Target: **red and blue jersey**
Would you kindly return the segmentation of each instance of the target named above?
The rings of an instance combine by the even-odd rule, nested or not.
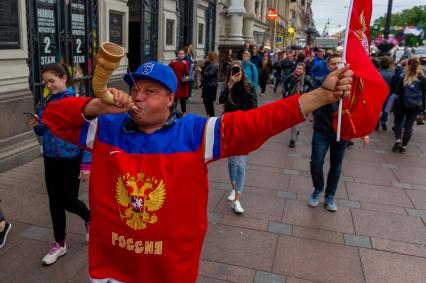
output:
[[[270,137],[302,121],[303,117],[299,110],[298,95],[245,112],[239,111],[225,114],[221,117],[206,118],[195,115],[189,115],[169,122],[162,128],[150,134],[138,131],[128,114],[102,115],[91,121],[85,121],[81,111],[90,98],[69,98],[49,104],[44,115],[45,122],[55,135],[92,151],[92,164],[89,194],[91,217],[89,251],[89,271],[92,279],[110,279],[123,282],[184,283],[196,281],[201,250],[207,227],[207,208],[208,190],[207,163],[221,158],[237,155],[244,155],[256,149]]]

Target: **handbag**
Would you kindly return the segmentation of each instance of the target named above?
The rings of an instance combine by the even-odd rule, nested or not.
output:
[[[225,104],[227,102],[229,93],[229,90],[227,90],[224,88],[223,88],[220,93],[219,96],[219,103],[221,104]]]
[[[181,78],[181,83],[192,83],[194,80],[194,78],[189,74],[184,76]]]

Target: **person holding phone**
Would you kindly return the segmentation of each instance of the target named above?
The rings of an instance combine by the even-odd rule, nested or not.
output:
[[[90,220],[90,212],[85,203],[78,199],[80,180],[85,181],[89,178],[90,170],[91,154],[70,143],[63,140],[55,136],[51,132],[43,122],[43,113],[48,104],[63,99],[76,96],[75,92],[71,86],[71,81],[66,68],[62,65],[58,63],[52,63],[45,66],[42,71],[42,77],[44,82],[49,90],[49,94],[44,103],[40,103],[38,113],[34,115],[30,113],[25,114],[29,117],[29,124],[33,126],[35,133],[39,136],[43,136],[43,151],[45,170],[45,179],[49,200],[50,213],[53,225],[54,235],[55,241],[50,250],[42,259],[42,265],[51,265],[61,256],[67,253],[67,249],[65,241],[66,216],[65,211],[71,212],[76,214],[84,220],[86,236],[88,242],[88,231]]]
[[[224,106],[224,113],[239,111],[246,111],[257,107],[257,96],[255,92],[255,89],[250,81],[245,74],[245,70],[240,61],[235,61],[231,63],[231,68],[226,80],[223,91],[226,98]],[[241,204],[240,199],[244,186],[246,174],[246,167],[247,155],[242,155],[238,156],[233,156],[228,158],[228,168],[232,189],[227,198],[228,200],[232,202],[232,208],[236,214],[242,214],[244,210]]]

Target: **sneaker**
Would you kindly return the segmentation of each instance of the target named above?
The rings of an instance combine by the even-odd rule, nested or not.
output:
[[[235,196],[236,194],[234,189],[232,190],[231,191],[228,196],[228,198],[227,196],[228,201],[233,201],[235,200]]]
[[[266,94],[263,92],[262,91],[261,96],[264,96]]]
[[[385,123],[381,123],[381,126],[383,131],[387,131],[387,124]]]
[[[402,154],[405,154],[406,152],[406,146],[402,146],[399,148],[399,152]]]
[[[354,142],[352,140],[348,140],[347,145],[348,149],[349,147],[354,145]]]
[[[67,252],[66,245],[63,247],[60,246],[59,243],[55,242],[52,246],[51,249],[48,254],[46,254],[42,260],[42,264],[45,265],[50,265],[54,263],[59,257],[65,255]]]
[[[242,214],[244,211],[244,210],[241,205],[240,201],[236,200],[235,200],[232,205],[232,210],[233,208],[234,212],[238,214]]]
[[[12,226],[12,224],[8,222],[5,222],[5,226],[2,232],[0,232],[0,248],[1,248],[5,245],[7,236]]]
[[[319,202],[320,196],[321,193],[315,190],[311,195],[308,200],[308,205],[312,207],[316,207],[317,206]]]
[[[86,222],[88,223],[85,223],[86,240],[86,242],[89,242],[89,234],[90,222]]]
[[[293,140],[291,140],[289,146],[290,148],[294,148],[295,146],[295,141]]]
[[[324,199],[324,204],[325,208],[329,211],[336,212],[338,208],[337,209],[337,205],[333,198],[329,198],[329,197]]]
[[[402,145],[401,142],[395,142],[395,143],[392,148],[393,153],[394,152],[398,152],[400,149]]]

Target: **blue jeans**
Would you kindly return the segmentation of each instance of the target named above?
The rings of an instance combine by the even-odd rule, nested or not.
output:
[[[241,193],[243,190],[246,174],[246,167],[247,155],[242,155],[240,156],[233,156],[228,158],[228,169],[231,182],[234,186],[235,190],[237,193]]]
[[[342,170],[342,163],[347,145],[347,141],[343,141],[337,142],[335,134],[330,134],[314,131],[312,139],[312,149],[310,167],[311,174],[314,188],[316,193],[321,193],[324,189],[324,181],[323,166],[325,157],[329,148],[330,148],[330,168],[327,179],[327,184],[325,190],[325,198],[334,198],[334,197]]]

